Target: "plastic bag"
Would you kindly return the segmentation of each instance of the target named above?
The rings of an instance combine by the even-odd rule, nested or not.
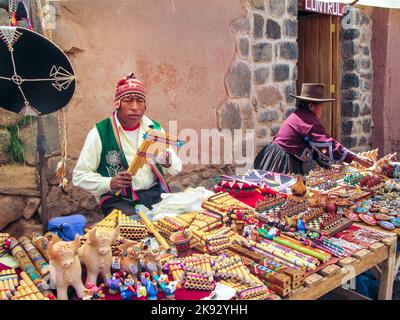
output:
[[[59,217],[51,219],[48,223],[47,231],[51,231],[56,233],[62,240],[67,241],[73,241],[78,233],[81,237],[84,233],[84,229],[87,221],[83,215],[77,214],[75,215]]]
[[[162,201],[154,205],[153,205],[152,209],[148,214],[149,219],[156,221],[163,218],[168,217],[173,217],[187,212],[194,211],[198,211],[202,210],[201,206],[204,200],[215,193],[211,192],[213,191],[208,190],[203,187],[198,187],[196,188],[187,188],[184,192],[174,193],[164,193],[161,195]]]

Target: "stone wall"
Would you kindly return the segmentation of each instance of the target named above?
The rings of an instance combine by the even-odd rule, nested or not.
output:
[[[369,150],[372,144],[372,130],[373,126],[372,111],[373,71],[372,62],[371,48],[372,28],[372,19],[366,14],[359,10],[356,10],[356,26],[352,29],[344,30],[341,34],[342,74],[341,81],[341,140],[345,146],[357,152]]]
[[[248,0],[247,15],[234,21],[231,26],[236,38],[237,49],[236,58],[226,79],[226,86],[229,97],[220,107],[219,111],[221,128],[241,128],[246,129],[250,128],[255,130],[255,153],[259,152],[273,137],[279,131],[280,125],[294,109],[295,100],[288,95],[295,92],[296,88],[297,70],[296,64],[298,57],[297,35],[298,31],[297,14],[297,1],[293,0],[282,1],[278,0]]]

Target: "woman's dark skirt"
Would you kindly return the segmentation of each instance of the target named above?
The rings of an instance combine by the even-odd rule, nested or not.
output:
[[[257,156],[254,162],[254,169],[267,171],[279,173],[285,173],[304,174],[302,161],[287,152],[280,146],[271,142],[263,148]]]

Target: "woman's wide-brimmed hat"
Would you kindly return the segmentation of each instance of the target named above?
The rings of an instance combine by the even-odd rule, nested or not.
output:
[[[332,102],[336,100],[334,99],[325,97],[325,84],[319,83],[303,83],[302,86],[301,94],[299,96],[291,94],[289,95],[299,100],[307,101],[308,102]]]

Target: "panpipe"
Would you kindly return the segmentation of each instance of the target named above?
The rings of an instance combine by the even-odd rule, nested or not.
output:
[[[171,248],[170,246],[164,238],[157,230],[155,226],[153,224],[148,218],[144,212],[140,211],[137,212],[137,213],[140,218],[141,218],[143,223],[145,224],[147,228],[154,236],[160,245],[166,250],[170,250]]]
[[[244,284],[238,281],[233,279],[225,280],[221,280],[220,283],[229,286],[237,291],[237,297],[242,300],[264,300],[269,298],[271,294],[270,290],[258,279],[252,275],[251,276],[254,280],[255,285],[250,285]]]
[[[179,216],[173,217],[168,217],[158,220],[155,224],[155,225],[160,232],[160,233],[164,235],[168,238],[175,232],[179,231],[183,229],[187,229],[193,221],[198,213],[199,212],[190,212],[192,213],[183,214]]]
[[[234,233],[231,229],[227,227],[223,227],[215,232],[209,233],[198,230],[193,229],[191,231],[194,238],[203,245],[209,250],[213,252],[217,252],[227,248],[232,245],[232,240],[229,236]]]
[[[266,300],[270,295],[270,293],[269,288],[263,285],[259,285],[261,286],[257,286],[240,290],[238,293],[238,298],[241,300]]]
[[[174,280],[180,283],[182,282],[185,274],[184,273],[183,267],[181,263],[168,263],[168,265],[167,269]]]
[[[49,256],[47,251],[48,245],[49,242],[47,238],[42,235],[42,234],[38,232],[35,232],[31,234],[30,238],[32,242],[36,248],[45,259],[48,263],[49,259]]]
[[[211,260],[209,256],[205,255],[206,256],[198,257],[194,257],[194,258],[190,260],[186,260],[184,263],[184,267],[186,271],[208,276],[213,276],[214,273],[211,267]]]
[[[15,269],[9,269],[7,270],[2,270],[0,273],[0,294],[1,300],[8,300],[13,296],[11,295],[15,292],[18,285],[18,277],[16,273]]]
[[[190,225],[189,230],[193,230],[194,229],[196,230],[207,231],[207,232],[225,224],[223,223],[228,221],[228,217],[227,217],[223,215],[205,210],[198,214],[196,216],[194,220]]]
[[[48,264],[44,258],[40,253],[35,247],[29,238],[25,237],[21,237],[18,241],[22,246],[37,269],[42,277],[46,275],[50,272]]]
[[[234,278],[248,284],[252,284],[253,280],[248,269],[244,265],[240,256],[236,255],[237,256],[228,257],[217,263],[214,266],[215,276],[225,278]]]
[[[235,209],[241,209],[248,210],[255,213],[254,208],[245,204],[231,196],[228,192],[221,192],[209,197],[206,201],[203,202],[202,207],[205,209],[221,214],[225,214]]]
[[[22,272],[20,275],[22,279],[20,282],[18,287],[12,298],[12,300],[49,300],[49,298],[43,295],[25,272]]]
[[[120,210],[116,209],[113,210],[113,211],[102,220],[98,223],[96,224],[95,228],[104,229],[106,229],[106,231],[110,231],[115,229],[117,227],[118,223],[118,215]]]
[[[126,238],[124,239],[135,240],[142,239],[148,237],[148,232],[147,228],[144,224],[133,219],[124,214],[120,211],[118,211],[118,223],[120,226],[120,233],[121,237]]]
[[[216,283],[212,276],[207,276],[191,272],[188,272],[185,277],[184,283],[183,286],[185,289],[206,290],[213,291],[215,288]]]
[[[164,152],[170,145],[174,145],[178,147],[183,146],[184,142],[178,139],[178,137],[167,133],[152,129],[148,129],[144,135],[144,138],[137,151],[127,171],[129,173],[134,177],[140,169],[151,159]],[[121,191],[118,191],[116,195],[119,196]]]

